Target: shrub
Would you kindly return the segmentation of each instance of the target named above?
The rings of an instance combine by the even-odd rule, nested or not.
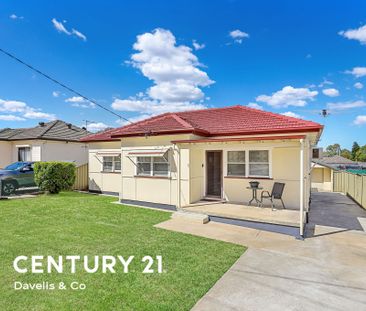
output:
[[[51,161],[53,162],[36,162],[34,166],[34,174],[35,182],[41,191],[45,191],[52,194],[56,194],[63,190],[70,190],[73,185],[75,181],[76,173],[76,167],[74,163]]]

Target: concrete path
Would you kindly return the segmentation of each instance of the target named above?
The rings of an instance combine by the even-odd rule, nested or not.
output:
[[[157,225],[157,227],[225,241],[248,246],[248,250],[241,257],[195,306],[192,310],[318,310],[366,310],[366,232],[325,226],[314,225],[313,236],[303,241],[296,240],[290,236],[247,228],[212,222],[205,224],[194,222],[189,223],[186,219],[173,219]]]
[[[354,230],[364,230],[363,224],[366,219],[366,210],[361,207],[348,197],[340,193],[314,192],[316,193],[312,193],[312,202],[309,214],[309,222],[316,225],[329,226]]]

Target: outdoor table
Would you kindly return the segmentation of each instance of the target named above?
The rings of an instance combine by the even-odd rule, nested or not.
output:
[[[264,188],[262,187],[246,187],[247,189],[251,189],[252,191],[252,198],[249,202],[249,205],[251,205],[252,201],[254,201],[258,204],[257,205],[262,202],[259,199],[258,201],[257,194],[257,190],[261,190]]]

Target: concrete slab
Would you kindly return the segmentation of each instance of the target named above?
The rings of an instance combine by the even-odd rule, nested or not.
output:
[[[363,310],[366,304],[366,232],[315,225],[313,237],[300,241],[286,235],[212,222],[204,225],[180,219],[172,219],[155,226],[160,228],[193,234],[247,246],[249,249],[196,305],[192,310],[353,310]]]
[[[263,207],[249,206],[240,204],[226,203],[211,203],[205,204],[199,203],[184,207],[184,210],[197,213],[202,213],[210,216],[225,217],[225,218],[238,219],[260,222],[283,225],[290,226],[299,227],[299,211],[293,210],[284,209],[272,210],[271,208]]]

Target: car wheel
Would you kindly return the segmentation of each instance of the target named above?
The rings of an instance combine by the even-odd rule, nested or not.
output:
[[[15,192],[16,188],[17,190],[16,183],[12,181],[5,181],[3,182],[2,183],[2,192],[1,194],[6,196],[10,195]]]

